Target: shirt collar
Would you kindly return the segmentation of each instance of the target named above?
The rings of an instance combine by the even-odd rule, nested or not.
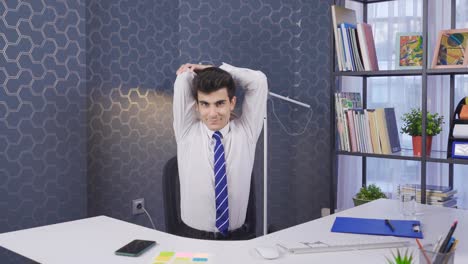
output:
[[[222,135],[224,139],[230,130],[230,122],[228,122],[227,125],[220,130],[219,131]],[[203,122],[203,125],[210,139],[212,138],[215,131],[210,130]]]

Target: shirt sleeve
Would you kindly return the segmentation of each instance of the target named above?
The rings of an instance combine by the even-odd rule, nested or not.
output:
[[[268,93],[268,85],[266,76],[263,72],[244,68],[235,67],[225,63],[223,63],[220,68],[230,73],[237,85],[244,89],[245,95],[242,107],[242,114],[239,121],[254,142],[256,142],[261,132],[263,125],[263,120],[266,114],[266,105]]]
[[[198,118],[196,112],[196,101],[193,97],[191,93],[192,82],[194,77],[194,73],[188,71],[178,75],[175,81],[174,86],[173,109],[173,116],[174,120],[173,124],[176,141],[179,142],[188,132],[191,126],[196,122]]]

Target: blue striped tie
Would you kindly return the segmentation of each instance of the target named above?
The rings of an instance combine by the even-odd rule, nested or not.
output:
[[[215,184],[216,218],[216,227],[223,235],[227,235],[229,224],[228,192],[227,184],[226,165],[225,160],[224,147],[221,141],[222,135],[218,130],[213,135],[213,137],[216,141],[214,152],[214,166]]]

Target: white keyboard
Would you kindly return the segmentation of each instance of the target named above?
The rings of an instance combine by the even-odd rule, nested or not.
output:
[[[287,247],[281,244],[278,244],[280,247],[293,254],[317,253],[326,252],[346,251],[361,250],[379,249],[386,248],[393,248],[410,247],[411,243],[408,241],[400,241],[396,242],[388,242],[366,243],[344,244],[334,245],[330,245],[322,243],[302,243],[306,247]]]

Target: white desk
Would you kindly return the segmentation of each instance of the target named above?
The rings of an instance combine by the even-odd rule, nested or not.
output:
[[[214,254],[210,259],[210,263],[298,263],[321,263],[325,260],[329,263],[385,263],[385,256],[390,256],[390,249],[372,250],[294,255],[285,253],[279,258],[275,260],[263,260],[252,250],[257,246],[273,246],[277,243],[288,241],[293,242],[313,242],[318,240],[326,242],[358,240],[380,239],[375,236],[356,235],[352,234],[331,233],[330,230],[336,216],[346,216],[395,219],[398,214],[398,202],[391,200],[382,199],[365,205],[357,207],[326,217],[312,221],[248,241],[215,241],[197,240],[175,236],[104,216],[95,217],[81,220],[0,234],[0,246],[4,247],[41,263],[114,263],[151,263],[159,251],[198,252]],[[460,238],[454,263],[468,263],[468,211],[419,205],[419,209],[423,214],[417,217],[423,224],[424,239],[422,243],[429,243],[434,241],[438,235],[447,233],[449,227],[455,218],[459,221],[455,236]],[[159,244],[138,258],[115,256],[114,251],[134,239],[156,240]],[[419,253],[414,249],[417,258]],[[415,241],[412,239],[400,239],[404,240]]]

